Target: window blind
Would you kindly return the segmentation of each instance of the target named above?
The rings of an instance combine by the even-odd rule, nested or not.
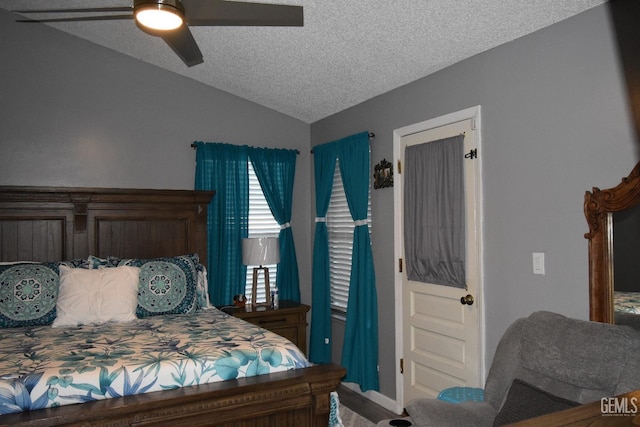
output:
[[[338,311],[347,312],[353,245],[354,223],[350,213],[339,168],[339,160],[337,160],[334,175],[332,192],[327,213],[327,226],[329,238],[330,302],[331,308]],[[370,225],[371,211],[371,205],[369,196],[367,221]]]
[[[274,218],[262,191],[259,181],[250,162],[248,164],[249,188],[249,224],[248,237],[278,237],[280,230],[280,226]],[[249,303],[251,299],[253,278],[253,266],[248,266],[247,271],[245,289],[245,295]],[[258,301],[263,301],[265,297],[264,280],[264,276],[261,272],[258,277]],[[272,288],[276,282],[277,264],[265,265],[269,270],[270,284]]]

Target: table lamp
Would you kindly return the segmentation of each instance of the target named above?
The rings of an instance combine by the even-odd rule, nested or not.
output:
[[[274,237],[258,237],[254,238],[244,238],[242,242],[243,264],[249,266],[260,266],[253,268],[252,303],[253,306],[271,306],[271,296],[269,278],[269,269],[263,265],[277,264],[280,260],[279,245],[278,238]],[[265,303],[257,303],[257,287],[259,270],[263,270],[264,274],[265,290]]]

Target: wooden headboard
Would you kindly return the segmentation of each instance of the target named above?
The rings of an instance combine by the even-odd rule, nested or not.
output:
[[[0,186],[0,261],[59,261],[86,257],[90,255],[101,257],[113,256],[127,258],[148,258],[176,256],[189,253],[198,253],[203,264],[207,262],[207,207],[215,192],[210,191],[127,189],[43,187]]]

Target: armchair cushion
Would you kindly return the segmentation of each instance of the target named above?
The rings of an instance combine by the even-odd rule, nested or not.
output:
[[[495,427],[516,422],[554,412],[567,409],[580,404],[551,394],[520,379],[516,378],[513,381],[504,404],[494,420],[493,426]]]
[[[447,426],[447,425],[459,427],[491,427],[497,411],[492,406],[484,402],[477,402],[471,401],[459,403],[452,403],[434,399],[418,399],[408,403],[406,407],[406,412],[410,415],[416,426]]]

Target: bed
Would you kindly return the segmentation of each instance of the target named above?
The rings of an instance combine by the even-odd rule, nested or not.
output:
[[[615,312],[619,312],[640,315],[640,292],[614,291],[614,308]]]
[[[613,315],[615,324],[631,326],[632,327],[640,330],[640,292],[616,291],[614,289],[613,296],[613,306],[614,310]]]
[[[311,365],[294,345],[274,334],[211,308],[149,314],[156,306],[139,303],[127,309],[127,317],[134,309],[137,318],[118,323],[108,322],[101,325],[15,325],[8,323],[0,331],[0,363],[4,384],[19,385],[32,391],[28,405],[18,398],[20,411],[0,416],[0,425],[48,426],[59,425],[122,425],[309,426],[327,426],[330,409],[330,393],[336,389],[345,372],[339,365]],[[0,187],[0,260],[14,269],[17,261],[30,261],[58,267],[60,274],[77,274],[84,263],[113,263],[114,269],[93,265],[101,271],[143,272],[147,264],[135,263],[152,260],[172,260],[180,263],[190,259],[200,274],[206,267],[206,245],[207,206],[214,192],[198,191],[31,187]],[[133,365],[123,368],[115,361],[125,353],[133,354]],[[57,358],[48,354],[56,345],[64,348],[64,357]],[[166,359],[170,353],[183,355],[181,360]],[[196,293],[189,304],[199,305],[200,294]],[[5,390],[0,385],[0,398],[9,399]],[[99,372],[92,380],[82,375]],[[167,371],[159,368],[163,363],[171,368]],[[13,362],[13,373],[6,365]],[[9,350],[22,356],[12,357]],[[56,320],[65,317],[58,313]]]

